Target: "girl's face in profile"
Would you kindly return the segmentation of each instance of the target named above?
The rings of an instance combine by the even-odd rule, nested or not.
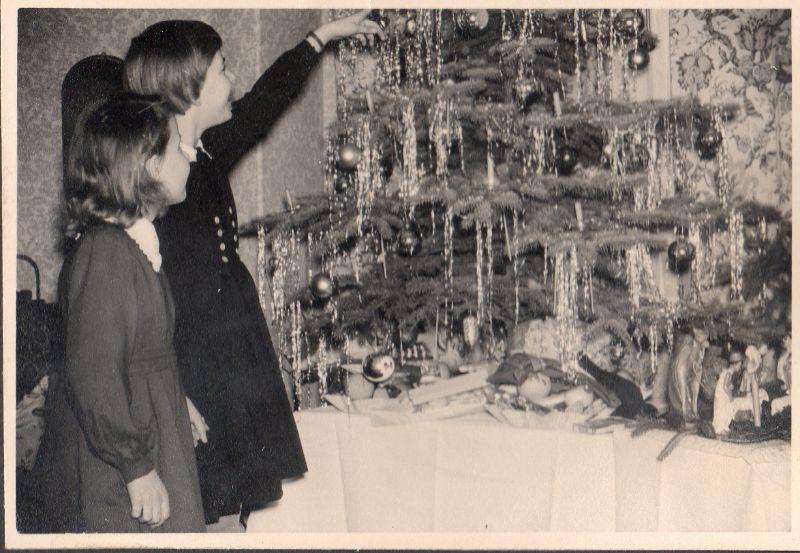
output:
[[[157,179],[161,182],[168,205],[173,205],[182,202],[186,197],[186,185],[189,172],[189,161],[180,147],[180,137],[174,115],[169,124],[170,136],[164,153],[160,157]]]
[[[221,51],[217,51],[206,72],[204,81],[197,102],[203,116],[203,127],[208,128],[223,123],[231,118],[231,99],[232,83],[235,79],[225,66],[225,59]]]

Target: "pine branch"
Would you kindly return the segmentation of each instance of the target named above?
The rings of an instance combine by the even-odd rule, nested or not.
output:
[[[662,461],[672,453],[683,438],[689,435],[696,434],[696,430],[689,430],[678,433],[670,439],[663,449],[657,456],[657,461],[660,462]]]
[[[563,197],[595,199],[604,198],[610,199],[616,195],[626,197],[631,195],[634,188],[644,186],[647,182],[647,174],[635,174],[622,177],[614,177],[606,173],[597,173],[591,176],[573,175],[564,176],[548,175],[536,176],[531,178],[530,182],[525,183],[517,181],[516,188],[520,193],[538,201],[545,201]]]

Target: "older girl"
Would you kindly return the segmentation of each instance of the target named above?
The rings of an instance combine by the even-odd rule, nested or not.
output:
[[[266,136],[273,124],[298,95],[328,41],[356,34],[364,42],[384,33],[377,24],[366,19],[367,11],[323,25],[275,61],[240,100],[230,103],[232,75],[227,71],[220,35],[207,24],[197,21],[165,21],[153,25],[132,40],[125,62],[125,85],[136,92],[162,95],[175,113],[183,148],[192,159],[186,201],[172,208],[156,226],[164,249],[164,267],[175,289],[177,326],[176,345],[182,379],[188,393],[209,424],[208,441],[196,449],[206,521],[215,522],[222,516],[242,513],[243,523],[249,511],[282,496],[281,479],[302,475],[307,468],[291,408],[284,389],[279,366],[252,277],[238,255],[237,209],[227,175],[240,159]]]

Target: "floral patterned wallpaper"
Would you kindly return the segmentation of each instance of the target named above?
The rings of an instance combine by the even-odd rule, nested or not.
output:
[[[673,10],[670,14],[670,53],[673,64],[671,83],[673,96],[694,94],[704,103],[736,102],[740,107],[739,116],[725,126],[728,166],[728,173],[732,178],[734,197],[770,203],[788,211],[791,203],[791,23],[789,10]],[[702,162],[695,155],[689,161],[690,169],[709,195],[713,195],[713,162]]]
[[[242,95],[266,67],[282,53],[302,40],[308,31],[318,26],[323,12],[317,10],[165,10],[21,9],[18,13],[18,154],[17,211],[18,251],[34,258],[41,268],[43,297],[49,301],[55,300],[57,281],[63,258],[57,252],[58,237],[57,218],[61,196],[61,82],[71,66],[85,57],[103,52],[123,58],[131,38],[152,23],[164,19],[199,19],[211,24],[221,35],[228,66],[237,77],[234,92]],[[241,222],[280,208],[284,187],[309,192],[313,186],[320,186],[323,172],[312,152],[323,154],[321,90],[323,72],[315,71],[302,96],[274,128],[268,139],[238,165],[231,179]],[[32,270],[22,263],[17,270],[17,289],[33,289]],[[256,252],[255,241],[242,241],[242,257],[251,269],[255,268]]]

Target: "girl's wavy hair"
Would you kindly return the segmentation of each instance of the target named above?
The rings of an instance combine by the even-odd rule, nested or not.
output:
[[[123,80],[125,88],[143,94],[158,94],[166,100],[173,112],[183,114],[199,96],[208,68],[217,52],[221,49],[222,41],[218,33],[209,25],[200,21],[186,20],[169,20],[153,24],[132,40],[125,59]]]
[[[127,229],[137,218],[160,215],[166,209],[167,201],[162,185],[146,168],[147,161],[153,156],[163,156],[170,136],[170,111],[159,97],[138,95],[133,93],[122,93],[101,101],[86,109],[78,120],[68,153],[67,178],[65,185],[64,235],[72,239],[88,228],[103,221],[111,221]]]

